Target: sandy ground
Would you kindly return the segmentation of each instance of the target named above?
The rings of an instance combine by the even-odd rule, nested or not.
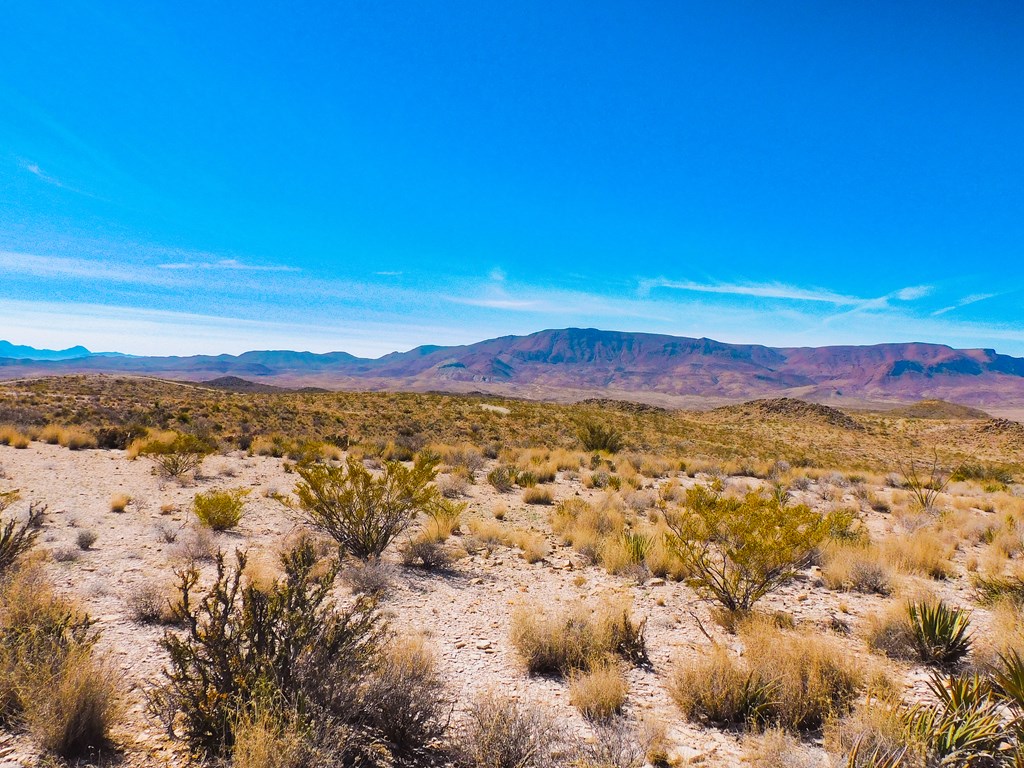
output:
[[[234,454],[207,459],[200,478],[186,485],[160,479],[146,460],[129,461],[121,451],[75,451],[35,442],[24,451],[0,446],[0,488],[20,488],[23,498],[11,511],[22,515],[31,500],[49,505],[40,546],[52,553],[77,550],[76,535],[85,528],[99,536],[93,548],[71,561],[47,563],[58,588],[77,595],[102,631],[100,647],[111,655],[130,692],[127,724],[117,735],[126,748],[124,766],[182,765],[179,746],[168,741],[159,723],[145,713],[143,689],[159,676],[164,657],[157,643],[165,629],[133,623],[125,600],[145,583],[170,584],[182,562],[179,550],[191,527],[189,504],[197,491],[220,487],[251,488],[245,517],[236,531],[216,535],[218,545],[228,551],[246,547],[255,557],[270,556],[281,541],[300,524],[294,514],[266,495],[291,491],[296,476],[285,472],[279,459]],[[571,706],[565,682],[527,676],[508,639],[511,614],[517,604],[567,604],[628,595],[637,616],[646,618],[651,668],[630,670],[628,717],[663,722],[675,755],[706,765],[739,765],[742,751],[738,735],[689,724],[677,713],[664,688],[674,661],[707,651],[710,644],[698,626],[698,620],[725,644],[736,642],[716,628],[706,607],[687,586],[655,580],[641,586],[584,563],[575,552],[558,544],[550,534],[547,508],[523,504],[519,493],[500,494],[480,480],[469,488],[467,518],[492,515],[496,503],[509,507],[504,526],[539,530],[548,537],[552,553],[540,563],[528,564],[513,549],[500,548],[458,560],[449,573],[439,574],[393,565],[395,586],[383,603],[398,631],[423,634],[436,653],[458,713],[477,692],[492,688],[550,708],[553,715],[585,734],[588,727]],[[814,571],[764,602],[764,608],[789,612],[799,624],[827,627],[837,615],[854,626],[883,603],[875,596],[832,593],[816,584]],[[34,753],[25,736],[0,737],[0,765],[28,764]],[[576,495],[597,498],[601,493],[559,476],[556,499]],[[110,498],[123,492],[134,499],[123,514],[111,511]],[[847,638],[852,655],[868,656],[861,640]],[[886,525],[877,515],[868,522],[877,529]],[[167,543],[166,532],[177,532],[179,542]],[[826,753],[812,744],[814,754],[824,763]],[[957,590],[951,581],[938,590]],[[833,503],[854,504],[851,497]],[[921,684],[911,675],[907,684]]]

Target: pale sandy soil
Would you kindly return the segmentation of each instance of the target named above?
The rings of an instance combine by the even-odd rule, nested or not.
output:
[[[75,547],[76,534],[85,528],[99,534],[93,549],[68,562],[49,561],[47,566],[59,588],[77,596],[102,628],[100,647],[112,656],[130,692],[127,724],[117,735],[126,750],[124,766],[182,765],[178,746],[167,741],[159,724],[145,713],[142,690],[159,675],[164,658],[157,644],[165,629],[133,623],[125,602],[145,582],[170,583],[182,561],[176,545],[165,543],[161,528],[181,529],[179,541],[189,535],[191,499],[197,491],[218,487],[251,487],[246,516],[236,532],[217,534],[218,544],[229,552],[239,546],[270,557],[283,538],[300,525],[295,515],[265,494],[291,491],[296,475],[286,474],[279,459],[234,454],[207,459],[200,479],[186,486],[158,478],[146,460],[128,461],[122,451],[73,451],[34,442],[25,451],[0,446],[0,488],[20,488],[23,498],[12,510],[23,515],[29,501],[44,501],[49,509],[40,543],[49,552]],[[510,509],[504,525],[538,530],[548,536],[552,554],[540,563],[527,564],[515,550],[503,548],[458,560],[449,574],[436,574],[400,566],[393,554],[395,587],[383,603],[398,631],[426,635],[450,684],[456,715],[477,692],[492,688],[550,708],[552,714],[585,734],[587,726],[570,705],[565,682],[527,676],[508,639],[511,613],[519,603],[550,605],[628,595],[636,615],[648,619],[647,638],[652,668],[631,670],[628,717],[656,719],[665,725],[675,754],[701,764],[729,766],[741,764],[740,736],[687,723],[677,713],[664,688],[674,661],[705,652],[711,643],[699,630],[697,619],[724,644],[737,643],[715,626],[706,605],[682,584],[638,585],[585,564],[576,553],[555,543],[547,522],[548,508],[523,505],[519,492],[500,495],[480,479],[469,490],[467,518],[490,515],[499,501]],[[766,609],[787,611],[800,624],[826,628],[838,616],[855,628],[883,603],[881,597],[830,592],[818,583],[813,568],[804,578],[763,602]],[[7,734],[0,742],[0,766],[4,755],[27,764],[35,753],[27,737]],[[555,498],[601,495],[559,475]],[[964,603],[962,580],[928,584],[939,594]],[[110,511],[111,496],[125,492],[135,500],[123,514]],[[867,658],[867,650],[855,633],[843,640],[855,656]],[[880,533],[890,521],[871,512],[868,525]],[[907,685],[921,686],[922,672],[908,674]],[[812,489],[797,498],[820,504]],[[811,743],[812,753],[824,764],[825,752]],[[851,495],[832,503],[857,504]],[[179,511],[161,512],[166,505],[175,505]],[[974,619],[985,622],[983,610]]]

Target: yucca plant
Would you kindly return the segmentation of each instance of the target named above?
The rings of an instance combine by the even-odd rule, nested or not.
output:
[[[1011,764],[1014,747],[1007,738],[1006,723],[1001,711],[1001,701],[989,680],[983,676],[973,675],[933,676],[929,686],[938,703],[933,705],[920,704],[910,709],[907,714],[908,730],[924,746],[927,766],[994,766]]]
[[[916,648],[921,660],[929,664],[948,665],[956,663],[970,651],[972,640],[969,633],[970,621],[970,612],[966,610],[947,606],[943,601],[937,602],[909,602],[907,608]]]
[[[877,747],[869,753],[862,749],[862,743],[859,739],[847,756],[846,764],[847,768],[903,768],[907,752],[905,748],[886,750]]]

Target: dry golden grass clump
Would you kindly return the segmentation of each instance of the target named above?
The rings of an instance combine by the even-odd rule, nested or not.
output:
[[[536,486],[526,488],[523,493],[523,500],[526,504],[537,505],[549,505],[553,503],[553,494],[548,488]]]
[[[818,729],[828,718],[847,712],[867,678],[865,668],[832,638],[809,632],[783,630],[764,618],[753,617],[739,624],[738,633],[746,649],[742,659],[733,656],[720,646],[715,646],[711,654],[678,666],[669,685],[670,693],[684,715],[691,719],[704,719],[716,723],[768,723],[794,730]]]
[[[625,702],[628,690],[627,684],[623,674],[617,663],[607,660],[592,666],[589,670],[572,672],[569,676],[570,703],[577,708],[584,717],[593,720],[608,720],[620,713]]]
[[[826,549],[821,572],[825,584],[832,590],[852,591],[885,595],[892,590],[892,570],[883,553],[876,546],[860,544],[846,544],[833,546]]]
[[[0,426],[0,445],[8,446],[18,449],[24,449],[29,446],[30,440],[28,436],[12,426]]]
[[[3,586],[0,598],[0,700],[7,715],[21,721],[45,751],[67,758],[74,757],[105,744],[112,725],[121,713],[121,695],[117,674],[94,650],[95,634],[88,619],[73,602],[55,593],[38,565],[30,564],[18,570]]]
[[[937,580],[946,579],[955,572],[950,561],[955,548],[950,539],[928,529],[920,529],[911,534],[889,536],[879,541],[878,545],[882,558],[894,569],[902,573],[925,576]]]
[[[129,495],[124,493],[119,493],[112,496],[110,503],[110,511],[116,513],[124,513],[131,502],[133,498]]]
[[[593,609],[581,604],[566,608],[546,609],[540,606],[520,606],[512,616],[511,641],[525,663],[529,674],[550,674],[565,676],[575,671],[589,671],[609,657],[617,655],[629,661],[638,662],[646,658],[645,621],[638,622],[633,619],[627,606],[611,603],[605,603]]]

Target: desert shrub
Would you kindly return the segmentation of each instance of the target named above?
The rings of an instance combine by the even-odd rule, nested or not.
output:
[[[553,495],[549,489],[540,487],[527,487],[523,493],[523,500],[526,504],[539,505],[550,505],[553,501]]]
[[[126,600],[128,615],[136,622],[142,624],[174,624],[178,619],[175,606],[176,596],[170,590],[155,583],[148,582],[138,586],[131,592]]]
[[[443,497],[447,499],[455,499],[466,495],[468,490],[469,483],[464,475],[452,473],[454,474],[443,475],[437,479],[437,487]]]
[[[744,752],[743,763],[753,768],[819,768],[822,762],[791,733],[779,727],[770,727],[760,734],[747,736],[743,742]]]
[[[205,458],[213,452],[214,448],[209,442],[191,434],[166,433],[141,440],[130,453],[148,458],[153,461],[158,471],[166,477],[180,478],[189,472],[198,469]]]
[[[807,631],[786,631],[763,619],[755,619],[740,625],[739,632],[745,648],[744,658],[755,677],[770,684],[775,691],[771,719],[782,727],[801,731],[817,729],[830,717],[843,715],[850,709],[858,692],[866,682],[868,670],[831,637]]]
[[[624,442],[622,434],[612,426],[592,421],[588,421],[581,424],[578,429],[577,435],[584,449],[589,452],[602,451],[609,453],[616,453],[623,448]]]
[[[759,679],[721,646],[715,645],[709,653],[698,659],[677,665],[668,684],[669,693],[684,716],[691,720],[705,719],[713,723],[728,724],[740,724],[750,722],[766,722],[770,717],[772,704],[776,699],[776,692],[770,682]]]
[[[494,694],[485,694],[472,703],[458,738],[458,751],[464,763],[473,768],[545,768],[552,765],[551,754],[559,738],[550,715],[540,710]]]
[[[131,502],[131,495],[120,493],[115,495],[111,498],[110,507],[111,512],[118,513],[124,513],[127,507]]]
[[[193,512],[201,525],[216,531],[224,531],[235,527],[242,520],[245,500],[249,493],[249,489],[237,488],[234,489],[213,490],[196,494],[192,503]]]
[[[574,606],[568,609],[545,611],[537,606],[518,608],[512,617],[511,641],[525,663],[530,674],[565,676],[574,671],[589,670],[609,656],[616,655],[633,663],[642,663],[646,661],[645,621],[635,622],[626,607],[604,604],[594,611],[585,606]]]
[[[663,766],[668,764],[668,759],[659,759],[656,753],[651,754],[658,736],[654,730],[648,727],[636,728],[623,718],[612,718],[591,723],[594,738],[578,741],[571,750],[571,765],[575,768],[643,768],[648,762],[655,766]]]
[[[90,550],[99,536],[93,530],[80,530],[76,537],[76,543],[81,550]]]
[[[589,670],[572,672],[569,677],[570,703],[578,709],[583,716],[591,720],[607,720],[620,713],[625,702],[628,688],[622,672],[615,663],[605,661],[594,665]]]
[[[436,475],[436,458],[418,458],[412,469],[398,462],[384,462],[382,476],[376,477],[360,462],[350,457],[344,466],[312,465],[300,466],[297,470],[301,478],[294,491],[312,526],[333,537],[346,552],[361,559],[380,556],[394,538],[406,530],[418,512],[427,510],[437,503],[440,494],[432,482]]]
[[[39,568],[29,568],[18,572],[4,585],[0,601],[0,701],[7,716],[21,720],[45,750],[69,759],[105,745],[111,727],[121,711],[118,675],[93,651],[97,634],[91,630],[91,622],[73,603],[54,593]]]
[[[505,465],[501,465],[490,471],[487,475],[488,482],[500,493],[505,493],[512,490],[516,481],[516,470],[512,467]]]
[[[783,506],[778,499],[752,493],[741,499],[728,498],[708,488],[698,487],[687,491],[683,510],[666,513],[666,522],[672,532],[670,543],[690,575],[686,581],[703,596],[715,600],[729,611],[746,611],[759,599],[792,580],[801,568],[809,563],[816,551],[829,536],[830,521],[805,505]]]
[[[883,613],[869,617],[866,625],[864,638],[869,648],[892,658],[911,659],[916,657],[916,643],[906,604],[893,604]]]
[[[521,557],[529,563],[535,563],[544,559],[549,553],[547,544],[543,536],[537,533],[530,531],[520,531],[513,534],[511,542],[521,550]]]
[[[356,561],[340,570],[339,578],[357,595],[365,595],[369,597],[378,598],[382,596],[392,587],[392,567],[378,560],[369,561]]]
[[[260,701],[252,710],[241,715],[235,724],[235,741],[231,763],[232,768],[302,768],[306,763],[308,751],[296,717],[280,712],[278,708]]]
[[[426,528],[426,533],[440,541],[444,541],[459,529],[461,524],[461,516],[467,507],[467,503],[456,503],[446,499],[439,499],[426,507],[425,511],[430,520]]]
[[[909,491],[918,509],[927,512],[933,511],[939,495],[944,491],[950,480],[952,474],[943,468],[936,453],[930,463],[911,460],[899,467],[902,481],[901,487]]]
[[[45,506],[37,505],[32,505],[29,510],[28,519],[19,524],[16,520],[7,520],[0,529],[0,575],[7,573],[18,560],[33,547],[39,532],[45,510]],[[18,498],[17,492],[0,493],[0,513]]]
[[[905,708],[902,702],[889,692],[879,695],[869,694],[864,702],[845,715],[828,720],[824,732],[825,747],[830,752],[846,756],[845,765],[849,768],[924,768],[918,754],[916,740],[907,725]]]
[[[177,537],[175,553],[189,563],[213,560],[218,549],[216,541],[211,529],[203,527],[190,526],[183,537]]]
[[[952,474],[950,478],[953,481],[965,481],[969,480],[994,482],[1003,485],[1011,485],[1014,481],[1013,472],[1008,468],[996,465],[976,463],[966,463],[959,466]]]
[[[419,639],[410,638],[393,641],[384,647],[371,664],[371,671],[360,693],[362,716],[368,718],[370,728],[378,733],[392,755],[405,757],[405,764],[429,764],[430,746],[440,742],[446,733],[452,707],[444,691],[444,684],[433,656]]]
[[[872,547],[855,544],[831,547],[826,553],[821,573],[825,583],[830,589],[887,595],[891,589],[891,572],[881,553]]]
[[[177,722],[189,747],[199,755],[231,755],[237,741],[237,724],[258,705],[272,704],[277,712],[301,714],[301,729],[317,764],[378,766],[429,763],[428,755],[447,721],[447,708],[437,675],[424,653],[387,645],[386,626],[370,600],[358,599],[342,612],[327,600],[339,563],[320,564],[311,541],[304,539],[280,557],[284,576],[269,586],[242,585],[246,556],[236,552],[236,565],[230,569],[218,555],[215,580],[204,595],[195,595],[199,573],[192,568],[181,573],[179,613],[187,629],[183,635],[167,633],[161,643],[170,658],[163,685],[155,691],[150,703],[171,723]]]
[[[950,607],[941,601],[908,602],[907,611],[918,655],[922,661],[932,664],[943,665],[953,664],[965,656],[970,650],[972,642],[969,632],[969,623],[970,612],[962,609]]]
[[[763,618],[740,623],[739,632],[746,650],[742,659],[734,658],[718,645],[710,656],[678,666],[668,689],[685,716],[723,723],[771,723],[787,729],[801,731],[817,729],[830,718],[847,713],[865,680],[865,672],[832,639],[809,633],[783,631]]]
[[[52,445],[57,445],[59,441],[62,428],[58,425],[54,424],[49,424],[42,427],[37,436],[37,440],[44,443]]]
[[[428,570],[443,569],[451,563],[451,557],[445,549],[442,541],[436,537],[429,534],[421,534],[405,541],[400,545],[399,550],[403,565],[410,567],[421,567]]]

